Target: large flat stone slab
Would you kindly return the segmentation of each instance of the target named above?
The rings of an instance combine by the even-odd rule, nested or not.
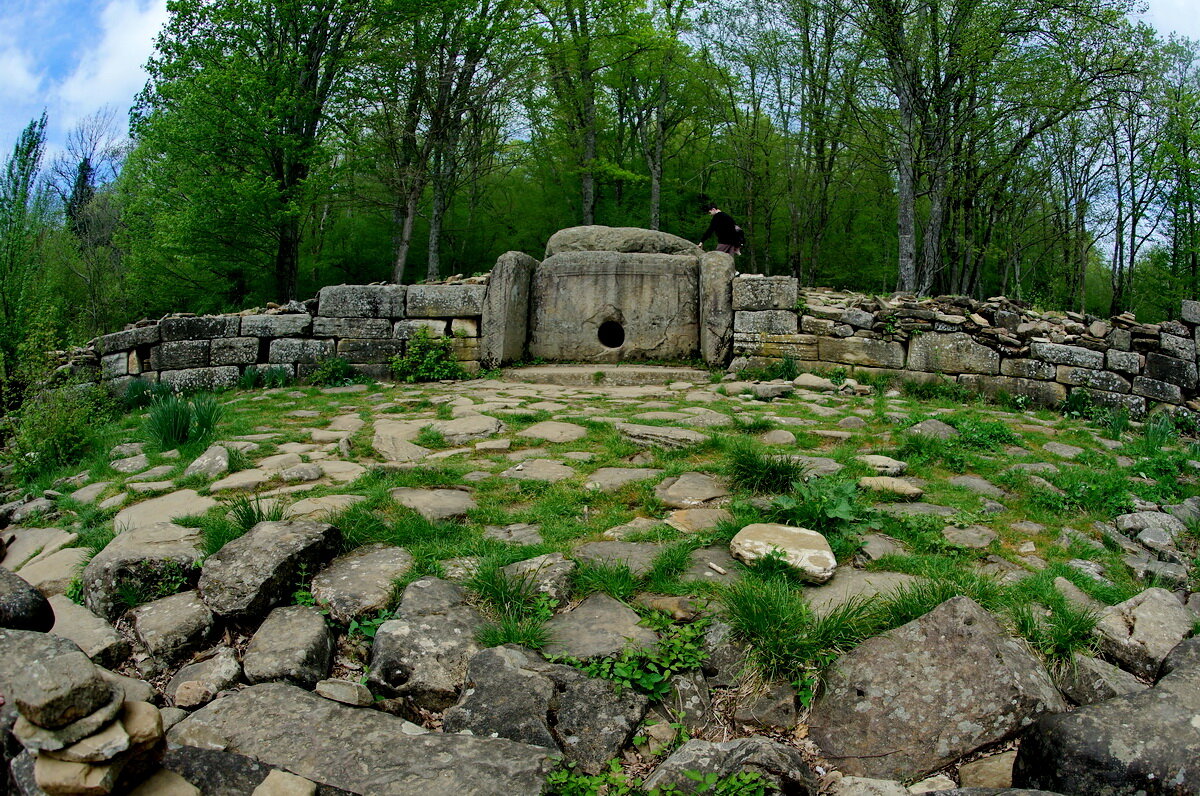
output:
[[[650,468],[630,468],[609,467],[598,469],[589,476],[584,485],[586,489],[607,492],[614,492],[629,484],[653,478],[662,474],[662,470]]]
[[[453,489],[425,489],[402,487],[391,490],[389,494],[396,502],[417,512],[431,522],[442,522],[465,518],[468,511],[477,508],[476,504],[470,493]]]
[[[312,584],[312,594],[318,605],[328,609],[331,619],[343,623],[386,608],[393,595],[395,580],[402,576],[412,566],[412,556],[401,548],[383,544],[371,544],[359,548],[334,560],[329,566],[314,577]]]
[[[833,577],[837,562],[827,540],[819,533],[813,530],[772,523],[758,523],[745,526],[730,541],[730,551],[735,558],[747,564],[751,564],[771,554],[779,554],[785,562],[795,569],[804,580],[817,584],[826,582]]]
[[[203,515],[211,508],[217,505],[217,501],[211,497],[201,496],[193,489],[185,489],[141,502],[120,511],[113,520],[114,527],[118,532],[163,522],[170,522],[181,517]]]
[[[517,433],[518,437],[541,440],[552,443],[566,443],[576,441],[586,436],[588,432],[586,428],[573,423],[554,421],[544,421],[535,424]]]
[[[840,566],[832,579],[823,585],[804,590],[805,596],[814,613],[819,616],[828,615],[838,608],[854,600],[867,599],[892,594],[909,585],[918,582],[918,578],[902,573],[883,571],[870,571]]]
[[[543,649],[546,656],[568,656],[581,659],[614,655],[628,647],[647,647],[657,643],[657,635],[652,631],[639,625],[640,617],[632,609],[601,592],[590,596],[571,611],[556,616],[546,625],[552,641]]]
[[[379,711],[349,707],[284,683],[256,685],[214,702],[180,722],[167,735],[171,744],[211,747],[218,738],[226,750],[248,756],[322,784],[354,792],[398,796],[420,793],[426,796],[459,796],[466,794],[505,796],[540,792],[551,765],[549,750],[506,740],[443,733],[411,734],[419,729],[401,719]]]

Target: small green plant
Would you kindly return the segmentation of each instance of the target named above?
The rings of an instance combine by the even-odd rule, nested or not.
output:
[[[1108,412],[1104,418],[1104,427],[1105,434],[1109,439],[1116,440],[1120,440],[1130,426],[1130,415],[1129,410],[1125,407],[1119,407]]]
[[[291,385],[294,379],[293,375],[289,368],[278,366],[268,368],[262,371],[262,386],[267,389],[287,387]]]
[[[82,572],[76,572],[69,582],[64,592],[65,597],[78,605],[84,605],[85,599],[85,595],[82,578]]]
[[[317,600],[311,590],[311,586],[312,576],[306,564],[301,566],[296,578],[295,587],[292,593],[292,604],[302,606],[313,607],[317,607]]]
[[[448,380],[462,380],[468,375],[454,358],[453,339],[444,337],[434,338],[426,327],[417,327],[407,342],[404,354],[393,358],[390,366],[398,380],[409,383]]]
[[[1142,429],[1142,434],[1133,445],[1134,450],[1138,455],[1150,458],[1156,456],[1165,448],[1178,438],[1178,430],[1172,417],[1164,412],[1156,414],[1146,421]]]
[[[1058,409],[1060,413],[1069,418],[1078,419],[1090,417],[1098,410],[1089,393],[1079,389],[1073,389],[1059,405]]]
[[[592,382],[597,385],[601,384],[605,381],[606,377],[606,373],[603,371],[595,371],[592,376]]]
[[[660,639],[653,648],[627,648],[618,655],[581,661],[567,657],[554,660],[577,667],[591,676],[610,680],[620,689],[629,688],[648,695],[659,701],[670,694],[672,686],[670,680],[677,674],[699,668],[708,657],[703,645],[704,634],[710,622],[706,617],[688,625],[674,625],[663,615],[657,614],[645,620],[661,632]]]
[[[869,527],[865,519],[866,510],[861,503],[857,487],[853,482],[838,482],[827,479],[816,479],[809,482],[797,482],[793,493],[775,498],[765,512],[772,521],[818,531],[826,537],[839,561],[844,561],[857,552],[859,545],[857,534]]]
[[[849,375],[847,369],[844,367],[835,367],[826,374],[828,379],[836,386],[840,386],[844,385]]]
[[[321,386],[340,386],[351,382],[355,374],[350,362],[344,358],[336,356],[326,356],[317,359],[312,370],[308,375],[308,379],[311,384]]]
[[[1009,613],[1017,629],[1043,657],[1052,662],[1069,662],[1075,654],[1086,653],[1095,646],[1094,630],[1098,621],[1098,615],[1065,602],[1050,611],[1049,616],[1039,617],[1028,604],[1014,606]]]
[[[641,780],[626,774],[619,759],[612,759],[605,770],[598,774],[590,775],[580,771],[574,762],[564,762],[546,777],[546,792],[552,796],[683,796],[687,794],[710,794],[714,796],[765,796],[767,784],[757,772],[740,772],[722,777],[713,772],[684,771],[683,775],[696,784],[683,790],[673,786],[646,790]]]
[[[369,643],[373,641],[381,625],[392,618],[392,613],[382,609],[370,618],[352,618],[347,629],[347,634],[353,639],[362,639]]]
[[[764,453],[758,444],[749,439],[741,438],[732,441],[727,450],[725,471],[734,487],[762,494],[790,492],[795,483],[803,479],[805,472],[805,466],[791,457]]]
[[[745,434],[754,434],[763,433],[771,430],[775,427],[775,423],[770,419],[758,414],[752,414],[747,416],[739,415],[734,415],[731,417],[733,429]]]

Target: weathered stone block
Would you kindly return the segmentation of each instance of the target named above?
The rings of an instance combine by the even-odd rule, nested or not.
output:
[[[259,339],[255,337],[218,338],[212,341],[210,351],[210,363],[215,366],[254,364],[257,360],[259,347]]]
[[[209,340],[180,340],[166,342],[152,349],[150,363],[153,370],[176,370],[208,367],[210,363],[210,350],[211,344]]]
[[[457,317],[482,316],[483,312],[487,286],[483,285],[412,285],[407,288],[406,309],[408,317],[452,318]]]
[[[1142,365],[1142,355],[1134,352],[1111,349],[1106,352],[1106,364],[1108,369],[1116,372],[1135,375],[1140,372]]]
[[[1128,393],[1131,387],[1130,383],[1122,377],[1114,373],[1104,370],[1097,370],[1060,365],[1057,369],[1057,379],[1060,383],[1073,386],[1081,386],[1113,393]]]
[[[101,359],[101,377],[107,379],[114,378],[128,375],[128,355],[122,351],[114,354],[103,356]]]
[[[163,370],[158,375],[158,381],[170,384],[173,389],[178,392],[190,392],[226,389],[236,386],[241,372],[237,366],[222,366],[179,370]]]
[[[958,382],[986,395],[993,396],[1003,392],[1016,396],[1024,396],[1041,406],[1054,406],[1062,402],[1067,397],[1067,390],[1063,385],[1053,382],[1013,377],[979,375],[975,374],[963,374],[958,377]]]
[[[752,276],[741,276],[732,280],[732,305],[734,311],[796,310],[798,298],[798,281],[791,277],[781,276],[772,277]]]
[[[393,338],[398,340],[405,341],[411,338],[418,329],[425,328],[431,337],[444,337],[448,335],[448,322],[441,319],[412,319],[396,322],[393,329]]]
[[[805,333],[816,335],[832,335],[835,325],[834,321],[805,314],[800,319],[800,330]]]
[[[1114,349],[1121,351],[1130,351],[1132,344],[1132,335],[1128,330],[1122,329],[1114,329],[1106,338],[1110,346]]]
[[[523,359],[528,334],[532,275],[539,262],[522,252],[508,252],[500,257],[490,276],[485,297],[482,318],[483,345],[480,356],[487,365],[492,366]]]
[[[1104,357],[1102,353],[1079,347],[1035,341],[1031,343],[1031,354],[1035,358],[1049,363],[1096,369],[1102,369],[1104,365]]]
[[[274,364],[297,363],[313,364],[320,358],[332,356],[335,350],[334,340],[289,339],[285,338],[272,341],[269,352],[269,363]]]
[[[701,256],[699,278],[700,300],[700,351],[702,359],[709,365],[721,367],[728,363],[732,349],[734,310],[733,312],[732,285],[736,271],[732,255],[720,252],[708,252]]]
[[[1163,352],[1174,357],[1187,360],[1195,360],[1196,356],[1196,345],[1193,339],[1164,333],[1160,337]]]
[[[1156,401],[1182,405],[1183,399],[1182,390],[1177,385],[1142,376],[1134,378],[1132,385],[1133,394],[1141,395]]]
[[[1000,374],[1006,376],[1031,379],[1048,380],[1054,380],[1057,375],[1056,366],[1050,363],[1032,359],[1006,359],[1001,362]]]
[[[798,330],[798,320],[795,312],[787,310],[766,310],[762,311],[739,311],[734,313],[734,332],[740,334],[768,334],[777,335],[796,334]]]
[[[471,318],[457,318],[450,321],[450,329],[451,335],[455,337],[476,338],[480,337],[480,323],[477,319]]]
[[[807,361],[815,361],[819,359],[818,336],[802,334],[778,335],[758,335],[734,334],[734,349],[736,353],[777,359],[788,358]]]
[[[273,337],[303,336],[311,333],[313,320],[311,315],[304,314],[285,314],[281,315],[257,315],[243,316],[241,320],[241,332],[242,336]]]
[[[1126,408],[1133,417],[1141,417],[1147,412],[1146,399],[1142,396],[1091,389],[1080,387],[1079,389],[1088,395],[1092,402],[1098,405],[1113,408]]]
[[[151,345],[159,343],[161,339],[160,326],[156,325],[135,328],[102,336],[97,341],[97,351],[102,355],[128,350],[141,346]]]
[[[1184,322],[1196,325],[1200,325],[1200,301],[1182,300],[1181,317]]]
[[[320,291],[318,301],[318,315],[328,317],[362,317],[395,319],[404,317],[406,288],[402,285],[342,285],[325,287]]]
[[[337,355],[352,363],[363,364],[378,364],[387,363],[392,357],[403,354],[403,341],[397,340],[362,339],[341,339],[337,345]]]
[[[452,353],[456,361],[478,361],[480,354],[480,342],[478,338],[454,338],[452,345]]]
[[[622,254],[610,252],[578,252],[553,256],[536,269],[532,281],[533,306],[537,308],[532,320],[529,353],[535,357],[603,362],[639,359],[692,357],[699,353],[699,270],[697,257],[659,254]]]
[[[1148,378],[1180,386],[1185,389],[1194,389],[1197,385],[1197,366],[1195,360],[1184,360],[1156,353],[1147,353],[1146,358],[1146,363],[1144,375]]]
[[[910,340],[907,364],[909,370],[951,374],[970,373],[993,375],[999,373],[1000,357],[997,352],[975,341],[970,335],[959,332],[948,334],[925,334]]]
[[[204,316],[200,317],[168,318],[160,322],[161,336],[163,341],[197,340],[239,336],[240,330],[241,318],[237,316]]]
[[[821,337],[818,344],[820,360],[828,362],[894,369],[905,369],[905,348],[901,343],[870,339],[862,337],[834,338]]]
[[[313,334],[317,337],[326,337],[368,339],[383,339],[392,336],[392,321],[382,318],[365,318],[333,317],[317,316],[313,322]]]

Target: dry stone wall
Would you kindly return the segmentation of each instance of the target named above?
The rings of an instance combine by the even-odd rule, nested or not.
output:
[[[919,298],[901,293],[887,298],[800,287],[795,278],[737,274],[731,256],[701,250],[682,238],[648,230],[583,227],[560,231],[550,240],[545,263],[515,251],[502,256],[490,275],[429,285],[345,285],[323,288],[316,299],[269,311],[207,317],[169,317],[97,339],[92,352],[105,380],[119,387],[131,378],[163,381],[179,389],[214,389],[233,385],[248,367],[278,367],[301,379],[324,357],[342,357],[364,374],[385,378],[390,358],[402,353],[415,330],[424,327],[436,336],[452,336],[455,356],[470,371],[536,356],[549,360],[608,362],[698,356],[711,366],[762,364],[791,357],[808,370],[850,369],[855,374],[885,373],[916,380],[950,379],[983,393],[1024,396],[1041,405],[1056,405],[1073,393],[1084,393],[1101,406],[1123,406],[1139,416],[1158,403],[1200,409],[1197,347],[1200,342],[1200,302],[1184,301],[1180,320],[1144,325],[1128,313],[1106,320],[1073,313],[1039,313],[1003,297],[980,301],[962,297]],[[605,326],[616,332],[605,340]]]
[[[980,301],[962,297],[918,298],[904,294],[885,298],[799,287],[793,278],[739,275],[732,282],[734,365],[761,364],[793,358],[810,370],[845,368],[856,374],[886,373],[912,380],[949,379],[986,394],[1010,393],[1044,405],[1056,405],[1073,392],[1084,392],[1098,405],[1127,407],[1136,415],[1159,403],[1199,409],[1197,345],[1200,341],[1200,302],[1183,301],[1182,319],[1156,324],[1139,324],[1130,312],[1105,321],[1074,313],[1038,313],[1003,297]]]
[[[283,368],[290,376],[305,377],[323,357],[341,357],[366,376],[386,377],[389,373],[389,360],[402,353],[416,329],[424,327],[435,337],[452,337],[454,355],[470,372],[479,368],[480,332],[487,286],[481,282],[425,285],[345,285],[325,287],[313,301],[293,303],[286,308],[232,315],[169,317],[98,338],[94,343],[102,379],[118,389],[133,378],[165,382],[180,390],[216,389],[233,386],[247,368]]]

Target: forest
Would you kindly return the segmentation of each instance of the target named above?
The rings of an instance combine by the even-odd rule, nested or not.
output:
[[[1133,18],[1133,0],[371,0],[173,0],[129,119],[109,107],[82,121],[58,154],[46,157],[46,117],[31,120],[0,170],[0,380],[9,404],[46,364],[43,352],[173,311],[217,312],[307,298],[325,284],[434,280],[489,271],[499,253],[520,249],[538,257],[553,231],[578,224],[649,226],[697,240],[708,223],[700,202],[714,200],[746,229],[750,245],[737,264],[741,271],[795,275],[805,283],[881,293],[1005,295],[1043,309],[1112,314],[1130,310],[1148,322],[1173,316],[1181,298],[1200,298],[1200,49],[1195,41],[1163,38]]]

